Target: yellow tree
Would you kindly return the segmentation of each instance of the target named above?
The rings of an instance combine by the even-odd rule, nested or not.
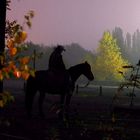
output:
[[[122,58],[122,55],[118,46],[117,45],[116,41],[113,37],[110,32],[106,31],[108,32],[104,32],[103,36],[99,43],[99,47],[97,49],[97,53],[98,53],[95,64],[94,68],[97,73],[96,74],[97,79],[102,80],[121,80],[122,78],[122,76],[117,72],[121,71],[124,72],[127,70],[122,68],[123,65],[128,65],[128,62]]]

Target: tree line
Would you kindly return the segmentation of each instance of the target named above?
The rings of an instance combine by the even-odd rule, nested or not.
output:
[[[137,63],[139,59],[140,41],[140,34],[139,30],[136,30],[132,36],[130,33],[126,33],[126,36],[124,35],[123,30],[119,27],[115,27],[115,28],[112,32],[108,31],[104,32],[102,37],[99,42],[99,44],[96,50],[97,51],[89,51],[84,48],[77,43],[73,43],[68,45],[65,45],[66,51],[63,55],[64,59],[64,62],[67,68],[74,65],[78,64],[82,62],[87,61],[91,64],[92,68],[92,70],[95,76],[95,80],[105,81],[103,80],[112,81],[118,81],[123,80],[123,78],[121,74],[118,73],[122,72],[126,73],[128,71],[125,69],[123,69],[123,66],[126,65],[136,64]],[[55,46],[48,46],[37,44],[32,43],[34,42],[27,42],[26,45],[29,46],[26,52],[25,51],[26,55],[30,55],[33,54],[33,51],[36,50],[36,53],[43,53],[43,54],[40,58],[35,60],[35,68],[36,70],[43,69],[48,69],[48,63],[49,57]],[[33,66],[33,62],[29,65]]]
[[[131,35],[128,31],[125,35],[124,30],[119,27],[115,27],[115,28],[112,32],[113,37],[116,38],[116,39],[118,46],[121,50],[123,57],[127,59],[130,63],[134,64],[137,63],[140,58],[139,51],[140,53],[140,33],[139,29],[135,29],[137,30],[132,34]]]

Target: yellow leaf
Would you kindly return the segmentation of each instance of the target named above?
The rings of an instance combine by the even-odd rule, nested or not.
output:
[[[29,69],[28,65],[24,65],[24,70],[26,71],[30,70]]]
[[[14,96],[10,96],[10,101],[13,101],[11,102],[15,101],[15,100]]]
[[[17,32],[14,38],[15,43],[20,44],[21,43],[21,39],[20,35],[21,37],[21,32],[18,33]]]
[[[31,76],[35,77],[35,71],[33,70],[31,70],[30,73]]]
[[[25,41],[27,37],[27,33],[24,31],[22,31],[20,37],[21,37],[21,41],[25,42],[23,41]]]

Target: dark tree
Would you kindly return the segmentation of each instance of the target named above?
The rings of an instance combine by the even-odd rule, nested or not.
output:
[[[131,59],[132,47],[132,39],[131,34],[127,32],[126,34],[125,43],[125,49],[126,57],[131,63]]]
[[[139,53],[140,49],[140,31],[137,29],[132,36],[132,49],[131,54],[132,52],[132,58],[133,62],[137,63],[136,62],[140,59]]]
[[[6,0],[0,0],[0,56],[3,56],[5,45],[5,33],[6,19]],[[0,92],[3,92],[3,83],[4,82],[0,81]],[[0,70],[2,67],[2,61],[0,61]]]
[[[127,32],[126,37],[126,45],[125,43],[126,48],[130,50],[132,46],[131,47],[132,43],[131,45],[132,42],[131,39],[131,34]]]
[[[118,47],[120,48],[123,55],[124,58],[125,56],[125,47],[124,43],[125,45],[123,34],[123,30],[119,27],[115,27],[115,28],[112,33],[113,37],[116,39]]]

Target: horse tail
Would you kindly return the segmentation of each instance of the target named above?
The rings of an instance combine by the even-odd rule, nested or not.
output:
[[[36,82],[35,77],[29,76],[29,77],[26,82],[25,93],[25,107],[28,115],[32,114],[31,113],[33,101],[35,94],[37,91],[36,86]]]

